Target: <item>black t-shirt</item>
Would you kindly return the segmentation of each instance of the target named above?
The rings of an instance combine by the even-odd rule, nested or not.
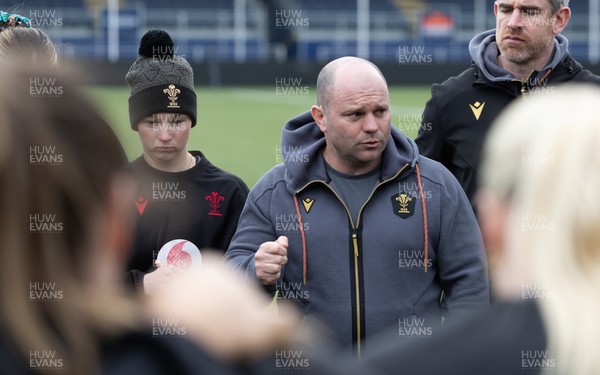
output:
[[[380,168],[378,167],[367,173],[355,176],[347,175],[335,170],[326,163],[328,173],[334,188],[346,205],[351,214],[354,225],[356,225],[360,209],[364,204],[378,182],[380,173]]]
[[[130,164],[130,168],[137,181],[139,190],[136,201],[131,203],[137,217],[135,235],[127,266],[127,277],[129,282],[139,287],[144,274],[151,271],[160,249],[170,241],[179,239],[191,242],[200,250],[210,248],[225,252],[234,233],[249,190],[241,179],[213,165],[199,151],[192,151],[191,154],[200,159],[195,166],[185,171],[172,173],[158,170],[149,166],[142,156]]]

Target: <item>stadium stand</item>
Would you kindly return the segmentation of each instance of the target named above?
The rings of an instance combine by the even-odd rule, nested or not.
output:
[[[219,61],[256,62],[270,60],[326,61],[341,54],[357,54],[358,16],[356,1],[348,0],[168,0],[121,0],[119,12],[119,59],[130,60],[136,56],[139,39],[146,30],[153,28],[166,29],[176,41],[179,54],[185,55],[191,62]],[[369,0],[369,58],[375,61],[392,62],[398,60],[399,48],[422,47],[434,56],[436,62],[465,62],[469,59],[467,45],[474,34],[483,30],[480,23],[475,23],[476,17],[475,0]],[[106,1],[96,0],[33,0],[13,6],[10,10],[31,17],[35,26],[44,29],[57,43],[63,54],[88,59],[107,60],[108,41]],[[587,55],[588,1],[571,1],[573,17],[565,33],[571,43],[571,51],[576,58],[584,60]],[[451,19],[451,32],[442,33],[444,29],[422,22],[433,11],[440,11]],[[495,27],[491,1],[486,3],[484,29]],[[245,4],[241,12],[235,12],[238,4]]]

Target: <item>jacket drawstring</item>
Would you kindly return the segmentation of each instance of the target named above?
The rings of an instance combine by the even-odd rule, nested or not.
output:
[[[306,286],[307,274],[307,256],[306,241],[304,229],[302,219],[301,212],[298,205],[297,194],[294,194],[294,201],[298,220],[301,236],[302,241],[303,257],[303,282]]]
[[[417,175],[417,179],[421,201],[423,218],[424,232],[424,271],[427,272],[428,270],[428,225],[426,205],[425,198],[422,185],[420,172],[418,162],[415,165]]]
[[[531,75],[527,80],[525,85],[522,81],[521,92],[523,98],[527,98],[526,94],[534,88],[535,88],[541,84],[543,84],[543,81],[549,76],[552,71],[552,68],[548,68],[542,77],[542,78],[538,79],[534,78],[535,80],[535,84],[530,87],[529,86],[530,81],[532,80]]]

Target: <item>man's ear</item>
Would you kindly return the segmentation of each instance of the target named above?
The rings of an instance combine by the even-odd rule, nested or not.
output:
[[[311,108],[311,113],[313,118],[323,133],[326,133],[326,127],[324,119],[325,115],[323,108],[319,106],[315,105],[314,104]]]
[[[560,34],[564,29],[567,25],[571,17],[571,11],[569,7],[561,7],[557,12],[553,17],[554,17],[555,22],[553,26],[553,33],[556,35]]]

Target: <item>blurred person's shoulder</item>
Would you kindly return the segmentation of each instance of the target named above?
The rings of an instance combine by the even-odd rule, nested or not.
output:
[[[24,357],[22,353],[20,353],[16,344],[6,333],[5,331],[1,331],[0,338],[0,362],[2,365],[2,374],[10,375],[31,373],[31,369],[29,363],[29,358]]]
[[[547,340],[542,318],[537,304],[532,302],[511,302],[497,304],[482,312],[448,322],[428,339],[419,341],[411,340],[402,342],[396,337],[381,337],[380,341],[370,346],[369,354],[362,359],[356,374],[367,371],[382,374],[393,374],[398,369],[402,369],[404,373],[415,375],[424,374],[428,375],[453,373],[465,375],[474,374],[500,375],[526,372],[530,375],[540,373],[542,360],[550,361],[546,348]]]
[[[184,337],[172,336],[156,336],[149,333],[137,332],[130,332],[111,339],[105,339],[101,345],[101,374],[111,375],[128,374],[163,375],[178,374],[182,375],[191,374],[214,374],[233,375],[237,373],[227,364],[216,359],[194,343]],[[20,352],[16,342],[3,332],[0,336],[0,361],[2,368],[1,373],[5,375],[32,374],[39,370],[61,370],[66,364],[59,354],[51,349],[43,350],[32,350],[29,354]]]
[[[156,374],[217,374],[232,375],[236,373],[229,365],[216,359],[184,336],[175,336],[155,335],[151,332],[131,332],[113,339],[104,341],[102,352],[102,374],[118,375],[143,374],[151,375]]]

